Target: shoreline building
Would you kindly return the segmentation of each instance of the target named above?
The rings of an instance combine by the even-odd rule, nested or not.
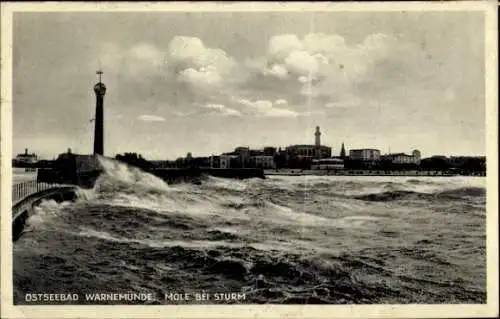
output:
[[[393,164],[414,164],[419,165],[421,161],[421,154],[419,150],[413,150],[411,155],[410,155],[403,153],[397,153],[387,154],[382,156],[382,160],[389,161]]]
[[[12,160],[12,164],[15,165],[29,164],[33,164],[37,163],[38,159],[37,155],[34,153],[28,153],[28,148],[26,148],[24,153],[17,154],[15,158]]]
[[[239,162],[242,168],[247,167],[250,161],[250,153],[251,155],[250,148],[248,147],[236,147],[234,151],[235,154],[238,155]]]
[[[381,159],[380,150],[376,149],[353,149],[349,151],[349,159],[353,161],[378,161]]]
[[[344,160],[339,158],[326,158],[322,159],[314,159],[312,162],[311,169],[316,170],[333,170],[335,171],[342,170],[345,168],[344,164]]]
[[[332,148],[327,146],[321,145],[321,133],[319,125],[314,132],[314,144],[303,144],[291,145],[284,148],[271,146],[266,146],[260,149],[252,149],[247,146],[242,146],[236,147],[233,151],[223,153],[219,155],[212,155],[206,158],[206,166],[214,168],[260,168],[269,169],[293,167],[305,167],[310,168],[312,160],[331,159],[332,155]],[[329,162],[330,165],[336,164],[336,168],[340,164],[337,160],[334,164]]]
[[[257,155],[251,157],[251,161],[252,167],[259,168],[265,168],[272,169],[276,168],[276,165],[274,160],[274,156],[266,155]]]
[[[305,144],[300,144],[287,146],[285,149],[289,156],[295,155],[300,159],[309,159],[320,158],[318,159],[326,158],[330,158],[332,153],[332,148],[327,146],[321,145],[321,135],[320,128],[318,125],[314,134],[315,138],[315,144],[311,145]]]
[[[240,155],[228,154],[221,154],[219,158],[219,168],[233,168],[239,165],[234,165],[237,163],[239,164]]]
[[[276,168],[275,162],[276,148],[267,146],[263,149],[255,150],[248,147],[236,147],[233,152],[225,153],[219,156],[210,156],[210,163],[211,167],[230,168]]]

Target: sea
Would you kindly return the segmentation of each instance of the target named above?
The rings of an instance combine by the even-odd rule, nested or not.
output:
[[[14,304],[27,304],[26,294],[43,293],[77,294],[94,293],[150,293],[157,297],[145,304],[227,303],[267,304],[399,304],[486,303],[486,184],[485,177],[290,176],[269,176],[265,179],[238,180],[207,177],[198,185],[185,183],[169,185],[155,176],[112,160],[101,160],[105,170],[92,190],[79,190],[76,202],[43,201],[28,220],[25,231],[19,240],[13,243]],[[168,300],[163,296],[174,293],[199,293],[213,294],[235,292],[241,297],[221,300]],[[131,303],[108,300],[101,304]],[[76,303],[88,303],[81,297]]]

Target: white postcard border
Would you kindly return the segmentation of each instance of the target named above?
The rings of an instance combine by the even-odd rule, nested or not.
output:
[[[75,317],[94,318],[172,318],[176,317],[189,318],[232,318],[236,317],[269,318],[283,317],[290,318],[345,318],[375,318],[486,317],[498,315],[498,140],[498,86],[497,5],[496,1],[462,2],[443,1],[445,2],[328,3],[324,2],[312,3],[259,3],[255,2],[211,3],[191,3],[187,2],[169,3],[98,3],[94,2],[80,3],[41,2],[35,3],[2,3],[1,32],[2,46],[1,95],[2,99],[0,117],[1,135],[1,198],[0,205],[2,214],[1,223],[1,304],[2,318],[71,318]],[[14,12],[26,12],[55,11],[60,12],[77,11],[134,12],[157,11],[195,11],[208,12],[231,11],[371,11],[462,11],[464,10],[485,11],[485,50],[487,175],[487,304],[481,305],[470,304],[448,305],[359,305],[351,306],[339,305],[306,306],[263,305],[147,306],[13,306],[11,218],[11,198],[12,178],[11,162],[12,156],[12,21]]]

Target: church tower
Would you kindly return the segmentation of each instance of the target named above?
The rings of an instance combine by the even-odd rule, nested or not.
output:
[[[340,158],[343,159],[346,157],[346,153],[344,143],[342,143],[341,148],[340,154]]]
[[[102,83],[101,78],[103,73],[100,69],[96,73],[99,77],[99,81],[94,87],[94,91],[96,95],[96,105],[95,122],[94,145],[94,154],[104,155],[104,124],[103,103],[104,97],[106,90],[106,86]]]

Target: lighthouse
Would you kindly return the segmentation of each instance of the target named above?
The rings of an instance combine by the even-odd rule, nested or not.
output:
[[[106,86],[102,82],[102,76],[103,72],[99,69],[96,73],[99,77],[99,81],[94,87],[94,91],[96,95],[96,106],[95,121],[94,144],[94,155],[98,154],[99,155],[104,155],[104,116],[103,111],[104,97],[106,90]]]
[[[321,136],[320,127],[318,126],[317,125],[316,130],[314,136],[315,134],[315,144],[316,148],[319,148],[321,146],[321,142],[320,140]]]
[[[316,130],[314,136],[315,134],[315,154],[316,158],[320,158],[321,156],[321,136],[320,127],[318,126],[316,126]]]

